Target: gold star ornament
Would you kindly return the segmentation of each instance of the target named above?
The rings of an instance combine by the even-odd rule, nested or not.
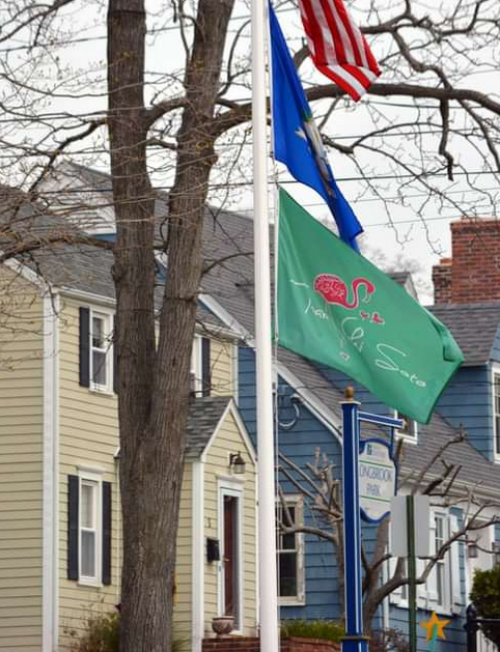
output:
[[[450,623],[450,620],[444,619],[440,620],[434,611],[430,619],[421,623],[422,627],[427,630],[426,639],[428,641],[434,638],[445,639],[444,627]]]

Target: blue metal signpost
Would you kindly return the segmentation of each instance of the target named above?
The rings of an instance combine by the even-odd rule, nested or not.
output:
[[[342,652],[368,652],[368,638],[363,633],[361,543],[360,494],[359,487],[359,465],[360,425],[361,421],[394,428],[402,428],[403,422],[398,419],[387,418],[372,414],[359,412],[359,403],[354,400],[354,388],[348,387],[345,392],[346,400],[342,403],[343,417],[343,498],[344,520],[344,563],[345,585],[345,635],[341,642]],[[393,437],[391,432],[391,443]]]

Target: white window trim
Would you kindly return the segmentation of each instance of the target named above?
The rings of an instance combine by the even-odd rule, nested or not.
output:
[[[199,335],[195,335],[193,341],[190,366],[190,374],[193,381],[191,387],[197,397],[202,395],[203,386],[202,369],[202,337]]]
[[[436,574],[436,603],[433,609],[438,613],[448,615],[452,615],[452,579],[451,575],[452,569],[451,550],[449,549],[445,554],[444,558],[435,564],[431,572]],[[437,518],[442,519],[444,527],[443,534],[443,541],[445,542],[449,539],[451,526],[450,515],[447,510],[439,509],[431,510],[432,526]],[[438,601],[437,590],[437,569],[438,563],[444,567],[444,601],[441,605]],[[434,532],[434,539],[432,553],[438,552],[434,550],[436,528],[434,527],[430,530]]]
[[[238,596],[237,594],[238,606],[237,611],[239,618],[239,622],[231,634],[243,634],[245,618],[244,609],[244,575],[243,571],[244,563],[243,518],[244,502],[244,491],[241,482],[235,482],[225,479],[223,480],[219,479],[217,492],[218,494],[218,536],[221,548],[221,558],[218,569],[217,591],[218,601],[218,616],[223,615],[224,611],[223,552],[224,554],[224,496],[230,496],[238,498],[237,534],[238,548]]]
[[[500,464],[500,451],[497,451],[496,444],[496,421],[495,416],[496,416],[495,393],[495,376],[500,376],[500,364],[496,363],[492,363],[491,368],[491,386],[492,392],[491,396],[492,406],[492,425],[493,447],[493,458],[496,464]]]
[[[278,601],[280,606],[303,606],[306,604],[305,585],[305,558],[304,533],[296,533],[297,549],[297,596],[278,596]],[[294,505],[296,517],[299,515],[299,521],[303,523],[304,514],[303,497],[296,494],[286,494],[285,497],[286,502]],[[280,555],[280,549],[278,544],[277,554]],[[277,504],[279,505],[280,501],[278,498]],[[279,580],[278,582],[278,593],[279,591]]]
[[[102,474],[99,472],[93,472],[79,468],[79,490],[78,531],[78,584],[83,586],[102,587]],[[93,577],[83,575],[81,571],[81,557],[82,553],[81,536],[82,529],[81,525],[82,485],[85,481],[96,483],[97,487],[96,504],[96,575]]]
[[[102,309],[96,309],[91,308],[89,319],[89,354],[90,390],[97,393],[113,395],[113,348],[114,344],[112,340],[113,326],[113,313]],[[93,381],[93,339],[92,335],[93,331],[93,317],[98,317],[104,319],[105,332],[108,332],[108,345],[105,351],[106,383],[104,386]]]
[[[406,442],[413,445],[418,445],[418,424],[415,420],[409,419],[413,425],[414,430],[415,434],[414,436],[409,435],[399,430],[395,430],[395,433],[398,438],[402,439]],[[394,410],[394,418],[400,418],[397,410]]]

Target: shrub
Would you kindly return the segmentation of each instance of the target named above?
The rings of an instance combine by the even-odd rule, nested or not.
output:
[[[409,652],[410,646],[405,634],[399,630],[390,628],[392,629],[386,629],[374,630],[370,639],[369,646],[370,652]]]
[[[298,620],[289,620],[281,622],[281,637],[295,637],[319,639],[332,641],[338,643],[344,634],[344,626],[334,621],[322,620],[309,621],[296,619]]]
[[[71,652],[119,652],[119,638],[120,616],[119,611],[116,612],[90,616],[87,620],[84,634],[78,640],[76,632],[71,632],[71,636],[75,639],[70,647]],[[179,636],[174,632],[172,644],[172,652],[186,652],[189,648],[189,640],[185,637]]]
[[[119,652],[119,628],[120,614],[116,612],[99,615],[91,615],[87,620],[84,634],[79,638],[75,640],[71,646],[71,652]],[[76,637],[76,632],[71,633]]]
[[[484,571],[478,570],[475,571],[472,589],[470,597],[477,610],[478,616],[484,618],[500,618],[500,564],[497,564],[493,569]],[[500,623],[498,624],[482,624],[482,630],[487,638],[500,648]]]

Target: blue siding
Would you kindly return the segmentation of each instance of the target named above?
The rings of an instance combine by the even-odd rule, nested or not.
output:
[[[449,384],[438,402],[437,411],[454,426],[459,427],[461,423],[466,430],[471,444],[488,459],[493,460],[493,434],[491,373],[488,366],[461,368]]]
[[[297,618],[310,619],[339,619],[341,601],[338,589],[338,572],[333,545],[329,542],[308,534],[305,538],[305,576],[306,606],[281,606],[281,615],[283,619]],[[333,433],[314,417],[307,407],[300,403],[300,415],[296,424],[290,430],[278,428],[278,443],[280,450],[300,468],[314,461],[315,450],[319,448],[336,464],[339,478],[341,469],[341,447]],[[249,347],[239,347],[239,406],[243,419],[255,444],[256,419],[255,408],[255,392],[254,353]],[[283,397],[278,413],[278,419],[283,423],[291,421],[295,414],[287,397],[295,392],[283,379],[279,379],[279,395]],[[297,493],[297,489],[287,482],[281,482],[285,493]],[[312,515],[304,510],[305,522],[313,524]]]

